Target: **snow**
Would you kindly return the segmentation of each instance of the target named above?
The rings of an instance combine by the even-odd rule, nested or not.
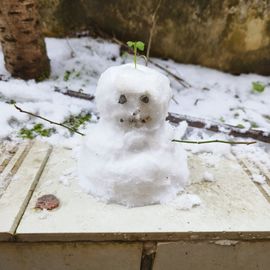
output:
[[[76,178],[78,174],[77,175],[77,171],[75,167],[71,167],[71,168],[66,169],[63,173],[59,180],[59,183],[61,183],[65,186],[70,186],[70,181],[71,183],[72,179]]]
[[[194,207],[199,206],[202,204],[200,197],[198,195],[194,194],[183,193],[175,198],[174,200],[168,202],[167,205],[171,206],[176,209],[179,210],[189,210]]]
[[[53,126],[44,121],[19,112],[12,105],[14,100],[20,108],[43,116],[55,121],[63,122],[73,115],[84,113],[92,113],[91,121],[79,129],[82,133],[95,132],[98,111],[94,99],[92,102],[63,95],[66,90],[80,91],[84,93],[95,95],[97,82],[101,74],[108,68],[112,66],[118,66],[127,62],[132,62],[132,57],[124,57],[120,55],[120,49],[118,45],[99,39],[86,38],[59,39],[47,38],[46,42],[48,54],[51,61],[52,74],[49,79],[38,83],[33,80],[27,81],[11,78],[4,66],[3,54],[0,49],[0,140],[4,141],[6,139],[18,142],[22,140],[19,134],[20,128],[31,128],[37,123],[42,123],[46,129]],[[197,117],[242,127],[243,132],[251,127],[255,129],[263,130],[267,136],[270,132],[270,77],[253,74],[244,74],[237,76],[198,66],[179,64],[171,60],[152,59],[162,65],[188,82],[192,86],[186,89],[170,76],[173,98],[169,106],[169,111],[176,113]],[[266,169],[270,170],[269,147],[264,144],[233,146],[215,143],[202,145],[188,144],[182,144],[185,150],[192,153],[203,155],[206,168],[217,166],[219,158],[223,156],[230,158],[232,152],[241,158],[246,158],[252,161],[260,162]],[[77,134],[71,134],[68,130],[54,125],[55,131],[50,137],[37,137],[40,139],[55,144],[74,149],[74,157],[77,157],[82,138]],[[190,140],[232,139],[237,140],[224,134],[215,134],[201,130],[189,129],[186,123],[182,121],[181,128],[175,130],[175,139],[183,138]],[[258,94],[252,90],[252,84],[255,80],[266,86],[264,92]],[[62,182],[68,186],[68,175],[63,175]],[[112,138],[118,144],[118,138]],[[143,64],[143,60],[138,59],[139,63]],[[137,142],[141,138],[138,133]],[[133,141],[127,137],[125,141]],[[253,172],[258,176],[258,171]],[[156,68],[150,64],[150,68]]]
[[[205,171],[203,175],[203,180],[207,182],[215,182],[216,181],[212,173],[211,173],[207,171]]]
[[[133,63],[110,68],[103,73],[98,82],[96,96],[97,107],[100,114],[100,122],[87,131],[79,160],[79,172],[81,183],[84,189],[102,201],[121,204],[130,207],[159,203],[165,203],[176,198],[177,194],[183,190],[188,181],[188,172],[186,154],[181,145],[171,143],[177,130],[165,122],[168,107],[172,94],[168,78],[154,70],[140,65],[135,69]]]
[[[231,145],[229,144],[215,143],[210,143],[208,144],[184,144],[184,148],[191,151],[191,152],[195,154],[204,152],[213,153],[217,155],[226,156],[230,155],[231,151]],[[188,139],[193,141],[210,140],[228,140],[228,136],[227,135],[222,133],[212,134],[208,134],[208,133],[196,130],[194,130],[188,134]],[[237,142],[237,139],[233,139],[236,140]]]
[[[95,110],[95,104],[88,101],[69,97],[55,91],[57,89],[63,92],[68,89],[76,91],[82,90],[85,93],[94,94],[98,77],[107,68],[112,65],[120,64],[120,57],[116,61],[110,60],[119,54],[119,47],[102,41],[86,38],[69,40],[49,38],[46,42],[49,57],[51,61],[52,73],[50,79],[37,83],[32,80],[26,82],[18,79],[11,78],[7,81],[0,81],[0,110],[1,114],[0,121],[0,138],[11,137],[16,140],[18,136],[18,130],[24,127],[30,127],[36,122],[41,123],[46,127],[52,127],[50,124],[44,121],[32,118],[17,111],[12,104],[7,104],[12,100],[16,101],[18,106],[24,109],[48,118],[57,122],[62,122],[67,119],[70,115],[76,115],[82,112],[91,112]],[[69,138],[69,132],[62,128],[55,126],[58,132],[53,138],[49,138],[51,142],[60,143],[63,141],[63,136]],[[5,70],[2,52],[0,52],[0,73],[8,78],[10,74]],[[72,71],[67,81],[64,80],[66,71]],[[72,46],[76,52],[74,57],[70,56],[72,52],[70,46]],[[60,132],[61,136],[57,136]]]
[[[266,180],[264,175],[260,174],[253,173],[252,176],[253,181],[260,184],[265,184],[265,180]]]
[[[190,88],[181,88],[173,81],[176,91],[173,95],[181,106],[175,103],[171,103],[170,111],[182,114],[186,114],[197,117],[206,118],[219,121],[225,121],[225,123],[237,126],[242,125],[247,128],[255,124],[262,129],[269,131],[270,127],[270,122],[267,118],[270,113],[270,106],[269,102],[270,94],[270,79],[269,77],[252,74],[236,76],[198,66],[177,64],[171,60],[167,61],[163,61],[159,60],[158,63],[164,64],[174,72],[187,80],[193,86]],[[258,81],[267,86],[262,94],[252,91],[252,82]]]
[[[1,113],[0,122],[0,138],[11,136],[16,139],[18,129],[34,122],[42,122],[46,127],[51,125],[40,120],[34,119],[20,113],[14,109],[12,105],[5,103],[14,100],[22,107],[57,121],[62,121],[72,114],[77,114],[83,111],[95,111],[95,103],[76,99],[55,92],[55,87],[64,92],[67,88],[76,91],[80,90],[85,93],[94,94],[97,81],[101,73],[111,66],[122,64],[126,61],[132,61],[131,58],[124,58],[119,55],[119,46],[102,40],[89,38],[71,39],[61,39],[47,38],[46,42],[48,54],[51,61],[52,73],[50,79],[43,82],[25,81],[11,78],[7,81],[0,81],[0,109]],[[170,105],[169,111],[222,122],[247,128],[251,126],[262,129],[268,133],[270,129],[270,78],[253,74],[236,76],[198,66],[178,64],[170,60],[166,61],[158,59],[153,59],[157,62],[183,78],[190,84],[192,88],[184,88],[176,81],[170,78],[174,98]],[[252,92],[252,84],[255,80],[261,82],[266,86],[264,93]],[[9,73],[5,70],[3,56],[0,51],[0,73],[3,78],[9,78]],[[64,80],[66,71],[72,72],[67,81]]]
[[[239,242],[240,241],[230,240],[218,240],[214,242],[216,245],[227,246],[236,246]]]

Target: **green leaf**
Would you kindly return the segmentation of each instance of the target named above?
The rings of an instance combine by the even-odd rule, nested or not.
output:
[[[220,117],[219,119],[223,124],[225,121],[224,117]]]
[[[270,115],[263,115],[263,117],[269,121],[270,121]]]
[[[265,85],[263,83],[256,81],[258,82],[252,82],[252,88],[254,92],[262,93],[265,89]]]
[[[254,128],[259,128],[259,126],[256,122],[252,121],[249,123],[251,123],[251,127]]]
[[[86,114],[82,113],[84,114],[75,115],[71,115],[68,119],[63,122],[63,124],[68,125],[70,128],[77,129],[82,125],[83,125],[91,120],[91,114]]]
[[[19,133],[19,136],[24,139],[33,139],[35,137],[32,132],[33,131],[25,128],[22,128]]]
[[[66,70],[64,76],[64,81],[68,81],[70,77],[71,73],[71,71]]]
[[[50,129],[44,129],[40,131],[39,134],[44,137],[49,137],[51,132]]]
[[[235,127],[242,129],[246,127],[245,126],[241,124],[239,124]]]
[[[12,99],[8,101],[5,102],[8,104],[16,104],[16,101]]]
[[[135,44],[135,42],[129,41],[127,43],[128,47],[133,47]]]
[[[139,49],[141,51],[145,50],[144,49],[145,44],[143,42],[139,41],[137,41],[135,45],[136,45],[137,49]]]
[[[32,130],[37,132],[42,130],[43,128],[43,126],[40,122],[39,124],[35,124]]]
[[[23,128],[20,130],[19,135],[21,138],[26,139],[32,139],[38,136],[48,137],[51,136],[52,133],[56,131],[55,130],[54,128],[50,128],[46,129],[44,128],[43,124],[39,123],[36,123],[31,129]]]

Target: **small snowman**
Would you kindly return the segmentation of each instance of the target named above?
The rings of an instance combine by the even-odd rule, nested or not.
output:
[[[81,150],[79,161],[79,173],[81,186],[91,194],[97,198],[108,203],[117,203],[130,207],[161,203],[166,203],[176,198],[177,194],[181,192],[188,182],[188,172],[186,154],[182,146],[171,141],[175,136],[176,129],[171,126],[165,121],[167,114],[169,102],[172,96],[169,79],[165,76],[153,69],[140,65],[125,64],[125,65],[111,67],[102,74],[98,82],[96,93],[96,100],[97,108],[100,114],[100,120],[97,124],[90,126],[84,139]]]

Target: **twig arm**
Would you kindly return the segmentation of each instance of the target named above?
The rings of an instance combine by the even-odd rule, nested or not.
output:
[[[234,145],[240,144],[249,145],[254,144],[257,142],[255,141],[251,141],[247,142],[243,141],[232,141],[218,140],[214,140],[198,141],[182,140],[173,139],[172,142],[184,143],[195,144],[200,144],[217,143],[222,143]]]
[[[78,134],[82,136],[86,135],[73,128],[67,126],[67,125],[60,123],[58,123],[56,122],[41,116],[35,114],[31,112],[26,111],[22,109],[15,104],[14,103],[14,107],[19,111],[23,113],[25,113],[31,116],[41,119],[50,123],[51,124],[57,125],[65,128],[70,130],[70,131]]]
[[[217,140],[199,141],[181,140],[173,139],[172,142],[185,143],[197,144],[216,143],[238,144],[243,144],[248,145],[256,143],[255,141],[245,142],[227,141],[221,140]],[[15,104],[14,105],[14,106],[17,110],[21,112],[43,120],[48,122],[51,124],[57,125],[68,129],[71,131],[83,136],[86,135],[82,133],[73,128],[68,127],[68,126],[61,123],[56,122],[41,116],[35,114],[31,112],[26,111],[22,109]]]

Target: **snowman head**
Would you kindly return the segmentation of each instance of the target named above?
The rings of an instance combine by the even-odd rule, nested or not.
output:
[[[100,116],[103,122],[106,121],[111,124],[117,125],[125,130],[136,129],[140,128],[145,129],[156,129],[163,125],[167,115],[168,105],[172,95],[169,81],[167,77],[160,73],[144,66],[138,65],[136,69],[130,64],[113,67],[106,70],[101,76],[98,82],[96,96],[97,108],[100,113]]]

